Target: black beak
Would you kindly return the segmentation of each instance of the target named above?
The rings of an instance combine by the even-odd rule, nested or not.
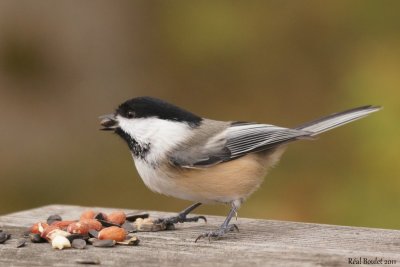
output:
[[[118,122],[116,119],[114,114],[106,114],[108,115],[103,115],[98,118],[101,119],[100,124],[104,127],[99,130],[107,131],[110,131],[115,130],[118,126]]]

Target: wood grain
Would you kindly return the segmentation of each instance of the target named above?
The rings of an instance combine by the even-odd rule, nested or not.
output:
[[[136,247],[95,248],[90,246],[84,250],[71,249],[60,251],[53,250],[49,244],[33,244],[27,241],[27,246],[22,248],[15,248],[17,239],[21,236],[26,227],[40,220],[45,220],[50,214],[59,214],[65,219],[76,219],[86,207],[58,205],[52,205],[6,215],[0,217],[0,228],[11,233],[13,237],[0,247],[0,266],[83,266],[76,263],[76,259],[99,260],[102,266],[256,266],[350,266],[349,258],[360,258],[390,260],[397,261],[392,265],[376,264],[372,266],[400,266],[400,231],[379,229],[314,224],[239,218],[237,222],[241,232],[228,234],[226,238],[214,241],[202,240],[194,244],[194,239],[203,232],[218,227],[225,218],[216,216],[207,216],[208,222],[177,224],[177,230],[171,231],[144,233],[136,233],[142,242]],[[152,217],[168,216],[173,214],[149,211]],[[107,212],[114,210],[105,208],[90,208]]]

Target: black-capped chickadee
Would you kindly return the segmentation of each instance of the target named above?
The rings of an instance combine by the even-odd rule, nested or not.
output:
[[[218,238],[231,231],[239,228],[234,224],[229,224],[232,217],[236,214],[239,207],[261,184],[269,168],[276,164],[283,153],[288,143],[296,140],[312,138],[318,134],[364,117],[373,112],[378,111],[381,107],[373,106],[365,106],[330,115],[294,128],[288,128],[271,125],[248,122],[228,121],[219,121],[203,118],[164,101],[149,97],[137,97],[122,103],[113,114],[101,116],[102,130],[112,130],[126,141],[132,154],[137,170],[146,186],[153,191],[178,198],[197,202],[174,217],[162,219],[164,223],[171,224],[180,222],[197,221],[205,218],[201,216],[187,218],[188,214],[202,203],[231,203],[231,210],[223,223],[218,230],[206,232],[199,236],[196,240],[203,237]]]

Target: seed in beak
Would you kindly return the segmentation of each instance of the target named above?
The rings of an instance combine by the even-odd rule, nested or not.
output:
[[[101,119],[100,124],[105,128],[101,128],[101,130],[103,130],[108,131],[113,130],[118,127],[118,122],[115,118],[114,114],[107,114],[109,115],[105,115],[98,117]]]

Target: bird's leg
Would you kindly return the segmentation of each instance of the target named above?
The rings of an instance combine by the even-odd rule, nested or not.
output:
[[[174,216],[166,218],[161,218],[159,219],[154,223],[165,224],[167,228],[172,228],[170,227],[177,223],[192,222],[196,222],[200,219],[205,220],[203,221],[207,222],[207,219],[203,216],[196,216],[188,218],[187,215],[199,206],[202,204],[200,203],[195,203],[182,211],[176,216]]]
[[[222,225],[220,226],[218,230],[214,231],[209,231],[202,234],[197,237],[195,241],[196,243],[199,239],[207,237],[210,241],[212,237],[218,239],[226,234],[226,233],[231,232],[235,230],[239,232],[239,229],[236,224],[229,224],[233,216],[237,216],[237,210],[236,206],[232,203],[232,207],[230,211]]]

